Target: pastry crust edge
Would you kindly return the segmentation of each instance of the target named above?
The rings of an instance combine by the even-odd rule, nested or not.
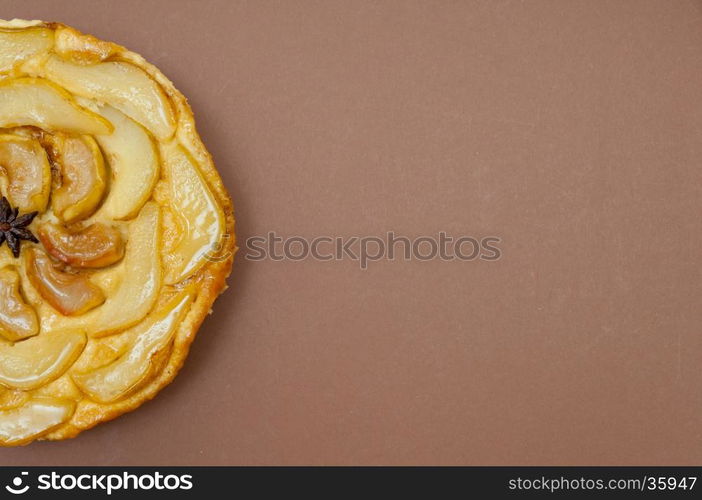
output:
[[[95,403],[86,396],[77,402],[75,412],[69,420],[24,444],[45,440],[58,441],[75,437],[84,431],[135,410],[152,399],[164,388],[172,382],[184,364],[201,324],[212,311],[211,307],[217,298],[227,287],[226,279],[230,276],[237,248],[236,243],[234,210],[232,201],[215,166],[211,155],[204,145],[196,129],[194,114],[186,98],[158,68],[145,60],[141,55],[115,43],[98,39],[102,43],[107,43],[112,47],[115,56],[140,68],[159,84],[168,97],[175,110],[177,120],[175,138],[194,158],[200,171],[220,206],[225,218],[225,236],[218,253],[223,256],[220,260],[207,262],[195,275],[198,282],[195,288],[197,295],[174,335],[166,363],[161,365],[159,373],[126,398],[107,404]],[[75,28],[56,22],[14,20],[0,24],[0,28],[23,29],[38,26],[45,26],[53,29],[64,28],[72,30],[81,35],[85,35]]]

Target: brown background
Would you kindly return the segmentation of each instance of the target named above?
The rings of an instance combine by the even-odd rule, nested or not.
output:
[[[438,233],[501,236],[503,257],[499,262],[380,262],[361,272],[356,262],[236,262],[231,286],[203,327],[184,371],[153,403],[70,441],[0,451],[1,464],[699,464],[702,460],[702,252],[702,3],[693,1],[381,2],[2,1],[0,16],[58,20],[130,47],[158,65],[191,100],[202,134],[236,203],[240,239],[274,230],[283,235],[382,235],[389,230],[412,236]]]

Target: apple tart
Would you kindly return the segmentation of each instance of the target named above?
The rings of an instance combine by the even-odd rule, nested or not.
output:
[[[0,446],[22,445],[38,439],[61,440],[139,407],[171,381],[181,367],[199,327],[218,295],[225,289],[235,250],[233,207],[210,156],[200,140],[186,99],[159,70],[128,49],[57,23],[15,20],[0,22]]]

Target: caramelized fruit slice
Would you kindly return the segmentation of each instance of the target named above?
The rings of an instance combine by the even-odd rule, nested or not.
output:
[[[39,27],[20,30],[6,29],[0,29],[0,72],[7,72],[13,69],[15,65],[37,54],[48,51],[53,44],[54,34],[51,29]]]
[[[101,307],[79,318],[64,318],[68,321],[57,321],[54,327],[71,327],[84,329],[91,337],[102,337],[132,326],[142,320],[152,309],[157,299],[162,282],[162,273],[160,257],[161,235],[161,219],[160,210],[157,204],[150,202],[144,206],[139,215],[130,225],[124,258],[113,271],[122,279]]]
[[[51,171],[47,156],[45,151],[37,140],[16,135],[2,134],[0,138],[0,179],[6,181],[7,185],[5,190],[11,205],[18,208],[22,212],[45,211],[48,202],[51,185]]]
[[[98,222],[78,231],[70,231],[59,225],[48,223],[41,226],[38,232],[38,236],[48,253],[57,259],[75,268],[99,268],[111,265],[122,259],[124,252],[124,246],[121,233],[116,229]]]
[[[166,140],[172,136],[175,130],[175,116],[171,105],[166,95],[159,85],[141,69],[127,62],[116,61],[106,62],[90,65],[80,65],[65,61],[57,56],[50,56],[36,72],[38,76],[43,76],[61,85],[74,94],[89,98],[112,105],[145,127],[160,140]]]
[[[72,378],[79,388],[97,402],[106,403],[112,402],[128,395],[132,391],[138,388],[152,373],[154,365],[153,361],[157,355],[169,346],[175,332],[192,300],[192,295],[187,292],[181,292],[168,302],[164,308],[149,316],[146,320],[124,334],[132,334],[135,340],[128,351],[111,363],[86,373],[73,374]]]
[[[82,314],[102,304],[105,300],[103,292],[84,275],[67,273],[56,268],[50,258],[39,250],[33,248],[28,250],[26,255],[27,275],[35,289],[48,303],[62,314],[69,316]]]
[[[27,443],[54,429],[69,419],[74,413],[75,405],[72,401],[54,398],[34,398],[24,405],[18,408],[0,412],[0,445],[19,445]]]
[[[215,250],[221,239],[224,232],[224,216],[206,182],[194,161],[181,145],[172,144],[164,147],[162,151],[165,181],[168,188],[172,211],[179,220],[177,224],[182,230],[178,243],[164,255],[164,261],[167,271],[165,282],[170,284],[179,282],[196,272],[206,261],[206,254]]]
[[[84,34],[70,27],[64,26],[57,29],[55,33],[55,52],[64,59],[80,64],[94,64],[100,62],[113,54],[117,46],[111,43],[100,40],[93,36],[88,34]]]
[[[77,105],[71,95],[64,90],[49,81],[37,78],[10,79],[0,82],[0,127],[7,128],[26,125],[38,127],[47,130],[60,130],[82,134],[109,134],[112,130],[111,124],[103,118],[88,110]]]
[[[159,176],[159,166],[157,150],[147,133],[140,125],[110,106],[101,107],[100,113],[114,125],[114,133],[96,137],[105,154],[112,171],[112,179],[110,191],[101,210],[106,216],[116,220],[121,220],[134,217],[151,195],[154,186]]]
[[[19,286],[19,276],[17,272],[9,268],[4,268],[0,270],[0,335],[12,342],[36,335],[39,331],[39,324],[36,313],[32,307],[25,302],[20,293]]]
[[[86,336],[82,333],[74,331],[65,332],[46,332],[30,339],[13,344],[0,344],[0,384],[11,389],[31,390],[43,386],[61,376],[73,363],[81,353],[86,343]]]
[[[61,185],[54,190],[52,197],[52,205],[55,215],[61,220],[68,223],[74,222],[89,217],[95,211],[103,196],[106,184],[106,175],[103,157],[97,144],[93,138],[89,136],[71,137],[61,136],[55,138],[53,142],[54,149],[58,154],[58,160],[61,177]]]
[[[27,393],[20,390],[8,389],[0,386],[0,411],[18,408],[27,402],[29,398]]]

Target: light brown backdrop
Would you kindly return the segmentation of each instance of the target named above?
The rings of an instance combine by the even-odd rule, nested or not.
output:
[[[503,258],[496,263],[380,262],[361,272],[355,262],[236,262],[230,288],[203,327],[186,366],[174,384],[136,412],[66,442],[0,450],[0,464],[699,464],[702,460],[702,217],[702,3],[690,1],[279,2],[181,1],[1,1],[0,16],[56,20],[130,47],[161,68],[190,99],[202,134],[236,203],[240,239],[274,230],[284,235],[381,235],[390,230],[412,236],[445,232],[502,237]]]

